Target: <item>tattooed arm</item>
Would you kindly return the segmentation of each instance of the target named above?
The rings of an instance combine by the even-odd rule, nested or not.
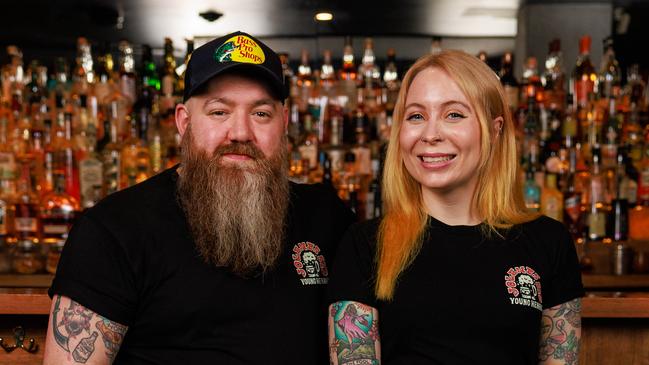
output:
[[[121,324],[109,320],[84,307],[65,296],[54,295],[46,338],[46,344],[44,358],[44,365],[77,364],[100,365],[111,364],[122,342],[124,336],[128,328]]]
[[[329,336],[330,364],[335,365],[353,364],[358,365],[380,365],[380,341],[378,327],[378,311],[374,308],[355,301],[339,301],[330,305],[328,320]]]
[[[578,364],[579,348],[581,336],[581,299],[578,298],[542,311],[541,335],[539,351],[539,363],[544,365],[557,364]]]

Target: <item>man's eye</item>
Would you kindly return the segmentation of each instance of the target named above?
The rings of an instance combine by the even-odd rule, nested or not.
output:
[[[263,118],[270,117],[270,114],[266,112],[260,111],[258,111],[254,113],[257,117],[261,117]]]
[[[226,114],[225,111],[221,110],[215,110],[208,113],[210,115],[218,116],[222,116]]]

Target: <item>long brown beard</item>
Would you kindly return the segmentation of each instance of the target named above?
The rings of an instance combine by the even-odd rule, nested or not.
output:
[[[282,250],[285,228],[285,219],[289,198],[289,186],[287,177],[286,138],[284,137],[277,153],[268,158],[252,143],[234,143],[218,147],[211,156],[195,146],[190,124],[181,141],[181,169],[178,182],[178,197],[186,215],[197,250],[204,261],[219,267],[226,267],[239,276],[247,276],[259,271],[265,272],[274,265]],[[222,163],[222,156],[226,153],[237,153],[249,155],[253,159],[244,165],[227,165]]]

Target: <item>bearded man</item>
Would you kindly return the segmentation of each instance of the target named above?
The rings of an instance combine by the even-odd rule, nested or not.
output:
[[[45,351],[45,364],[318,364],[327,362],[326,311],[323,295],[336,244],[354,217],[331,190],[322,185],[297,185],[288,182],[286,128],[289,115],[283,102],[287,95],[279,58],[270,48],[248,34],[237,32],[211,41],[194,51],[186,70],[184,102],[176,106],[176,123],[181,137],[182,163],[140,184],[111,195],[86,212],[72,229],[49,294],[53,297]],[[306,271],[317,260],[318,271]],[[229,57],[219,57],[227,50]]]

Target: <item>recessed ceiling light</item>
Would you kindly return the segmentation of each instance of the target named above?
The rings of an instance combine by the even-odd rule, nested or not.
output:
[[[315,20],[320,21],[329,21],[333,20],[333,14],[330,12],[317,12],[315,16]]]

